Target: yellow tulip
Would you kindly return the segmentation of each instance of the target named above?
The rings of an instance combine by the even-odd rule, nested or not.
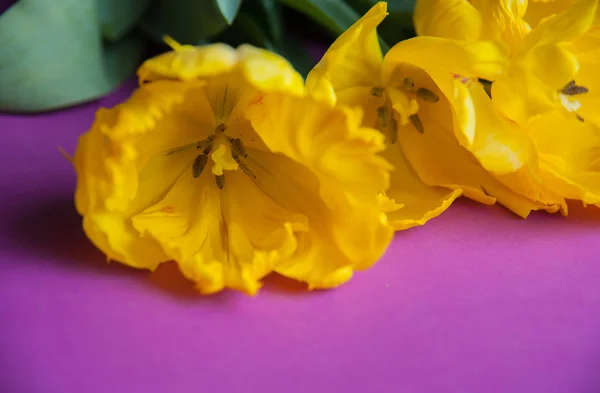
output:
[[[507,55],[500,47],[490,42],[469,43],[430,37],[418,37],[397,44],[383,58],[375,29],[387,14],[385,2],[380,2],[336,40],[309,75],[306,82],[308,93],[332,105],[358,107],[364,111],[364,125],[378,129],[386,138],[388,148],[382,155],[396,167],[391,175],[391,185],[382,201],[387,210],[390,223],[398,230],[420,225],[439,215],[461,194],[487,205],[498,201],[521,216],[527,216],[531,210],[542,209],[557,211],[552,195],[524,195],[511,189],[504,184],[506,177],[518,176],[527,177],[531,171],[530,162],[535,161],[535,152],[530,142],[514,128],[503,134],[503,122],[487,117],[493,109],[476,105],[482,98],[479,91],[468,88],[456,75],[470,76],[480,74],[492,79],[503,73]],[[462,145],[468,145],[495,160],[485,167]],[[482,134],[480,129],[487,129],[487,137],[484,141],[474,136]]]
[[[600,100],[600,77],[596,74],[600,59],[600,25],[597,12],[598,0],[554,0],[547,3],[505,0],[483,0],[474,2],[447,0],[418,0],[415,22],[419,34],[450,38],[463,37],[473,41],[492,39],[505,46],[509,54],[504,73],[494,78],[482,74],[470,75],[466,83],[483,82],[490,97],[481,101],[491,101],[498,116],[510,127],[517,127],[522,135],[530,139],[540,160],[536,165],[545,192],[560,196],[563,213],[567,213],[566,199],[582,200],[584,204],[600,204],[600,116],[597,110]],[[508,184],[513,188],[522,187],[527,195],[536,194],[540,185],[523,178],[513,180]],[[492,159],[467,146],[486,167]],[[446,21],[442,16],[451,9],[455,18]],[[434,19],[440,23],[434,27],[430,24]]]
[[[77,175],[76,205],[88,236],[109,258],[137,268],[154,269],[162,262],[174,260],[184,275],[195,282],[202,293],[213,293],[227,287],[255,295],[262,277],[273,271],[307,283],[311,289],[335,287],[349,280],[354,270],[367,268],[380,257],[391,239],[392,232],[379,205],[379,192],[388,186],[390,165],[378,154],[385,146],[381,133],[361,126],[361,114],[359,109],[334,108],[304,95],[303,81],[287,61],[272,53],[245,45],[235,49],[220,43],[203,47],[184,46],[168,40],[174,50],[147,61],[139,70],[140,86],[127,101],[111,109],[100,109],[92,129],[81,137],[73,160]]]

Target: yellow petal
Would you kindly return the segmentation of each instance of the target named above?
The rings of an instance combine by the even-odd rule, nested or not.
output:
[[[394,210],[387,213],[389,222],[395,230],[402,230],[425,224],[429,220],[438,216],[446,210],[456,198],[462,195],[462,190],[427,185],[420,179],[411,167],[403,153],[394,144],[383,154],[394,167],[391,176],[391,185],[385,194],[399,205]]]
[[[305,219],[286,210],[264,195],[248,176],[239,171],[227,172],[226,185],[221,191],[217,186],[211,173],[207,171],[200,178],[194,179],[191,172],[184,173],[163,200],[133,218],[134,228],[143,233],[148,232],[160,242],[169,256],[177,261],[183,273],[196,282],[202,293],[212,293],[227,287],[234,288],[254,295],[260,287],[259,280],[271,271],[276,264],[290,257],[296,249],[297,244],[293,231],[303,229],[306,225]]]
[[[253,156],[258,164],[255,170],[257,183],[261,190],[273,200],[290,210],[304,213],[309,223],[308,231],[297,231],[298,249],[293,257],[277,265],[275,269],[280,274],[308,283],[310,288],[329,288],[341,285],[350,279],[354,270],[366,268],[373,264],[382,255],[392,236],[392,232],[377,204],[372,204],[345,198],[343,206],[327,206],[319,194],[320,183],[315,174],[302,165],[278,154],[254,152]]]
[[[532,141],[518,126],[502,117],[496,110],[492,102],[479,84],[473,83],[469,89],[473,102],[473,106],[475,110],[476,124],[473,142],[469,149],[478,159],[486,170],[499,175],[515,172],[524,166],[529,165],[536,160],[534,147]]]
[[[526,216],[531,210],[547,208],[548,203],[544,200],[532,200],[516,185],[503,183],[503,178],[497,178],[478,161],[476,157],[459,144],[454,127],[460,127],[461,123],[471,125],[471,121],[453,122],[452,119],[457,117],[457,113],[470,114],[486,124],[477,123],[470,149],[480,154],[487,160],[485,164],[501,173],[513,173],[529,159],[526,148],[519,144],[527,137],[522,137],[513,130],[504,133],[489,117],[493,112],[480,115],[478,106],[481,95],[473,96],[474,111],[459,109],[464,105],[469,105],[463,94],[445,96],[451,90],[447,85],[442,91],[430,77],[423,73],[411,74],[417,86],[424,87],[436,93],[441,99],[435,103],[422,103],[419,110],[424,132],[420,133],[410,126],[401,128],[398,133],[398,142],[402,152],[420,179],[429,186],[439,186],[454,190],[462,190],[464,195],[479,202],[489,204],[497,201],[522,216]],[[445,75],[432,74],[436,80],[444,81]],[[487,99],[483,91],[475,90],[475,94],[480,93]],[[522,158],[520,150],[526,150]],[[488,102],[488,111],[492,104]]]
[[[552,44],[548,45],[539,45],[534,48],[528,53],[524,66],[529,68],[539,79],[544,84],[555,91],[559,90],[573,79],[579,68],[579,64],[575,55],[572,51],[563,46]],[[552,63],[551,67],[547,66]]]
[[[138,76],[140,83],[162,79],[171,79],[190,80],[200,78],[204,78],[229,72],[238,62],[238,53],[231,47],[225,44],[218,43],[199,47],[187,45],[180,46],[175,50],[158,56],[145,61],[138,70]]]
[[[413,18],[416,31],[419,36],[431,36],[462,40],[473,41],[478,39],[480,35],[482,22],[480,13],[468,0],[417,0]]]
[[[265,144],[271,151],[281,153],[306,166],[316,173],[321,182],[321,196],[329,203],[335,203],[335,195],[339,194],[337,190],[339,185],[344,184],[342,189],[370,200],[376,199],[377,192],[387,189],[389,164],[377,154],[385,148],[383,135],[374,129],[361,127],[362,114],[359,109],[333,108],[322,102],[310,99],[274,93],[266,96],[262,102],[249,115],[254,128]]]
[[[394,72],[398,65],[403,63],[410,64],[426,70],[445,72],[451,74],[457,74],[467,77],[479,77],[491,80],[496,80],[497,76],[505,72],[508,64],[507,51],[503,46],[497,43],[482,41],[471,42],[451,40],[435,37],[415,37],[396,44],[386,55],[383,62],[382,74],[385,81],[394,80]]]
[[[380,81],[380,68],[382,56],[376,29],[387,14],[387,6],[385,2],[379,2],[372,7],[363,17],[337,38],[307,78],[307,88],[311,89],[323,85],[318,81],[323,78],[327,79],[335,91],[349,87],[378,85]]]
[[[333,86],[331,82],[327,77],[322,67],[312,69],[307,77],[306,82],[306,92],[314,98],[328,103],[333,107],[336,103],[337,97]]]
[[[531,0],[528,4],[524,19],[534,28],[543,20],[556,14],[562,13],[576,2],[576,0],[557,0],[541,1]]]
[[[283,90],[297,94],[304,94],[303,78],[297,73],[289,62],[280,56],[267,50],[256,48],[250,45],[241,45],[236,50],[225,44],[218,43],[204,46],[175,46],[175,50],[147,60],[138,70],[140,84],[162,79],[174,79],[186,81],[209,78],[230,73],[237,69],[241,71],[245,80],[261,90]]]
[[[568,199],[580,200],[587,204],[600,204],[600,129],[558,112],[553,112],[539,117],[532,123],[529,132],[539,152],[541,164],[542,175],[548,187]]]
[[[523,18],[527,5],[527,1],[519,0],[507,0],[485,1],[474,1],[476,8],[480,11],[483,22],[482,25],[481,39],[492,40],[496,40],[502,42],[510,48],[517,48],[523,39],[532,30]]]
[[[237,50],[238,55],[243,74],[246,80],[254,86],[262,91],[284,91],[295,94],[300,95],[304,94],[304,82],[301,76],[293,67],[289,62],[282,57],[269,51],[248,45],[241,45]]]
[[[580,0],[563,12],[546,19],[537,26],[525,39],[519,49],[520,54],[527,52],[536,45],[569,41],[584,33],[591,27],[596,15],[596,11],[598,0]]]
[[[261,167],[267,174],[256,173],[258,185],[274,200],[293,211],[298,211],[309,218],[310,230],[299,237],[300,250],[292,260],[277,268],[279,273],[308,282],[311,287],[327,287],[340,284],[349,278],[352,270],[368,267],[380,257],[391,238],[392,233],[379,206],[378,194],[388,186],[389,176],[389,164],[377,154],[384,148],[383,136],[375,130],[360,127],[361,117],[359,111],[342,108],[332,108],[326,103],[306,97],[302,98],[273,93],[267,95],[249,114],[252,125],[270,151],[287,156],[291,159],[285,166],[283,161],[266,164],[270,157],[260,156]]]

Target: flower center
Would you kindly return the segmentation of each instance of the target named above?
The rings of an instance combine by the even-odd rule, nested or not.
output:
[[[393,144],[397,141],[398,125],[398,121],[395,116],[399,114],[401,126],[410,123],[420,133],[424,133],[424,126],[418,114],[419,108],[418,100],[436,104],[439,100],[439,96],[433,91],[423,87],[417,87],[413,78],[405,77],[400,86],[390,88],[378,87],[373,87],[370,94],[383,100],[383,105],[377,107],[377,118],[378,126],[387,136],[389,141]]]
[[[235,170],[240,169],[247,175],[253,178],[257,178],[244,161],[248,156],[247,152],[241,139],[231,137],[226,134],[228,127],[225,123],[220,123],[215,129],[213,133],[206,138],[193,144],[177,147],[168,151],[168,155],[184,151],[191,148],[194,148],[201,153],[195,159],[192,165],[192,174],[194,178],[198,178],[203,172],[209,161],[209,155],[213,162],[212,171],[215,176],[215,182],[220,189],[223,189],[225,182],[225,177],[224,170]]]

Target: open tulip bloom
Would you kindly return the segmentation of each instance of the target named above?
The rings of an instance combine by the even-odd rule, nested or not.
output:
[[[194,47],[167,40],[173,50],[145,62],[138,71],[140,86],[125,103],[98,111],[93,127],[81,137],[73,160],[78,180],[75,199],[87,235],[110,259],[138,268],[154,270],[162,262],[175,261],[183,274],[205,294],[231,288],[255,295],[263,277],[273,272],[307,283],[309,288],[332,288],[347,282],[356,270],[368,268],[382,256],[395,231],[421,225],[442,213],[461,195],[485,204],[499,203],[524,218],[534,209],[567,214],[569,198],[600,206],[600,118],[593,108],[599,86],[592,68],[600,62],[595,0],[564,4],[557,14],[542,15],[543,7],[528,16],[526,4],[500,1],[419,0],[415,17],[419,36],[399,43],[382,55],[376,29],[387,14],[385,2],[378,3],[335,41],[304,82],[287,61],[268,51],[244,45],[235,49],[223,44]]]

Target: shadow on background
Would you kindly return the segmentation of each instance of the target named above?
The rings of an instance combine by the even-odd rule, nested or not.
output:
[[[190,300],[201,298],[221,301],[230,296],[230,290],[203,298],[194,287],[194,283],[184,277],[174,262],[166,262],[153,272],[134,269],[116,262],[107,263],[106,258],[91,242],[86,236],[82,227],[81,218],[75,209],[72,195],[64,195],[51,198],[35,200],[25,208],[10,212],[3,222],[1,231],[3,247],[2,252],[8,254],[15,263],[25,263],[39,265],[53,265],[57,267],[75,270],[84,273],[120,276],[124,275],[137,276],[152,287],[179,299]],[[261,292],[275,292],[285,294],[307,294],[306,285],[276,274],[272,274],[265,279]]]

